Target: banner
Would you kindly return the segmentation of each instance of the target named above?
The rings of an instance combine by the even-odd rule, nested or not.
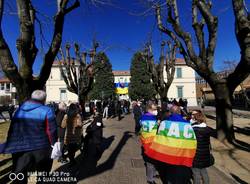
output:
[[[127,94],[128,94],[128,83],[115,83],[115,93],[118,94],[124,94],[122,95]]]
[[[143,146],[144,150],[145,153],[147,149],[148,149],[153,141],[155,136],[156,136],[158,126],[156,117],[152,116],[149,116],[143,115],[140,123],[142,127],[141,126],[140,135],[140,140]]]
[[[155,136],[149,139],[153,139],[147,149],[145,149],[145,154],[151,158],[163,162],[174,165],[181,165],[189,167],[192,167],[193,159],[195,155],[196,151],[197,143],[194,131],[190,124],[186,122],[166,121],[162,121]]]

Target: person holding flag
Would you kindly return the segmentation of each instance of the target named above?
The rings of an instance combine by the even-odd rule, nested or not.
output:
[[[151,134],[155,136],[149,140],[150,145],[147,144],[144,154],[151,159],[157,161],[155,165],[161,179],[164,184],[189,184],[192,174],[191,169],[196,150],[197,143],[195,133],[190,123],[181,116],[181,110],[179,106],[174,106],[170,108],[171,115],[167,119],[161,122],[158,128],[156,135],[154,131],[151,131]]]
[[[156,170],[155,168],[156,160],[152,159],[145,154],[148,150],[149,149],[154,138],[156,134],[158,126],[157,119],[157,107],[155,103],[151,101],[149,101],[146,106],[146,113],[141,116],[140,122],[141,128],[140,133],[139,135],[142,146],[142,156],[144,160],[146,168],[146,175],[148,184],[155,184],[154,178],[156,175]]]

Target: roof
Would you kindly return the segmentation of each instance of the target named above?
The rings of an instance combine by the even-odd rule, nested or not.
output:
[[[0,83],[10,83],[10,80],[7,78],[0,78]]]
[[[59,66],[61,62],[62,65],[63,64],[63,60],[58,61],[60,60],[56,60],[53,62],[53,66]],[[75,64],[77,64],[78,61],[75,60]],[[73,60],[72,61],[73,63]]]
[[[130,76],[130,71],[126,70],[114,70],[113,72],[114,76]]]
[[[186,63],[184,59],[182,58],[176,58],[176,65],[186,65]]]

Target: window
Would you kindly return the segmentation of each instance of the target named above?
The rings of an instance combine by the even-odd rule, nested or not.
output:
[[[60,101],[67,101],[67,93],[66,89],[60,89]]]
[[[10,83],[7,83],[6,86],[6,91],[10,91]]]
[[[5,87],[4,83],[1,83],[0,88],[0,90],[4,90],[5,88]]]
[[[119,80],[119,82],[123,82],[124,78],[122,77],[120,77]]]
[[[62,68],[62,72],[66,75],[67,75],[66,70],[65,68]],[[60,80],[64,80],[63,76],[62,75],[61,70],[60,72]]]
[[[182,68],[177,68],[176,72],[177,78],[182,78]]]
[[[177,86],[177,97],[179,98],[183,98],[183,86]]]

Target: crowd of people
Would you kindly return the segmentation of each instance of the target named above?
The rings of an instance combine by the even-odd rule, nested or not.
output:
[[[25,177],[22,183],[27,183],[28,171],[48,172],[51,170],[53,161],[52,159],[53,147],[56,143],[60,144],[61,154],[58,158],[58,162],[64,163],[69,163],[69,167],[76,165],[75,155],[77,150],[81,149],[83,157],[100,157],[102,150],[101,146],[103,133],[103,118],[107,119],[117,117],[120,121],[123,115],[130,113],[130,102],[125,100],[109,100],[101,102],[89,103],[91,122],[84,130],[84,113],[78,103],[70,103],[68,106],[62,102],[58,104],[52,103],[46,106],[46,93],[41,90],[35,90],[32,94],[30,100],[25,101],[15,112],[10,125],[6,142],[0,145],[0,153],[5,153],[12,154],[13,162],[12,173],[23,173]],[[216,137],[216,131],[207,125],[205,115],[199,110],[195,110],[188,114],[186,101],[181,99],[177,102],[174,98],[173,100],[167,100],[159,105],[153,101],[136,101],[132,102],[132,110],[135,122],[135,134],[138,135],[142,143],[142,155],[145,162],[147,181],[150,184],[155,184],[155,176],[159,176],[164,184],[184,184],[189,183],[192,177],[195,184],[203,183],[208,184],[209,179],[206,168],[214,164],[214,159],[211,152],[210,136]]]
[[[115,118],[117,117],[119,122],[122,118],[122,116],[130,113],[130,101],[126,100],[113,100],[110,99],[102,101],[97,101],[95,104],[93,101],[89,103],[90,114],[94,114],[95,108],[98,112],[102,112],[103,114],[103,118],[107,119],[111,118]]]
[[[205,115],[199,110],[194,110],[188,113],[186,104],[181,98],[179,102],[175,100],[171,101],[167,101],[159,106],[153,101],[149,101],[146,103],[139,101],[132,102],[135,125],[135,133],[138,134],[142,144],[142,155],[145,163],[146,169],[147,182],[150,184],[155,184],[155,177],[158,175],[164,184],[189,184],[193,178],[193,184],[198,184],[202,183],[207,184],[209,183],[209,179],[206,168],[214,164],[214,159],[211,151],[210,136],[216,137],[216,131],[207,125]],[[193,145],[193,150],[191,150],[191,142]],[[189,149],[182,149],[188,147],[189,145]],[[192,131],[194,135],[192,138]]]
[[[15,181],[13,182],[28,183],[28,172],[35,172],[49,173],[52,167],[53,150],[56,144],[59,143],[62,155],[57,160],[62,163],[69,163],[69,167],[76,165],[75,155],[76,151],[80,149],[84,143],[83,153],[83,157],[98,157],[101,151],[102,131],[103,125],[101,113],[95,110],[95,114],[91,117],[91,121],[89,125],[86,129],[87,135],[83,138],[83,130],[84,122],[82,119],[82,112],[80,106],[76,103],[70,103],[68,107],[64,102],[58,104],[52,103],[48,105],[45,104],[46,98],[46,93],[41,90],[35,90],[32,94],[30,99],[24,102],[15,112],[10,125],[6,142],[0,145],[0,153],[11,154],[13,160],[12,173],[18,174],[22,173],[24,177],[21,181]]]

